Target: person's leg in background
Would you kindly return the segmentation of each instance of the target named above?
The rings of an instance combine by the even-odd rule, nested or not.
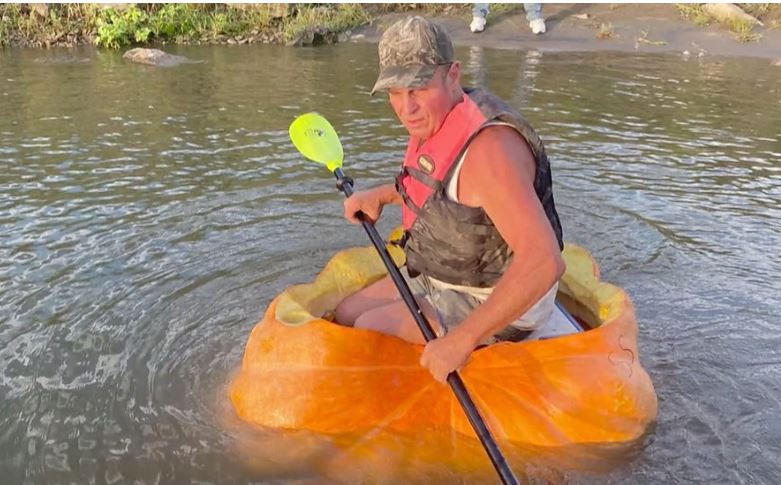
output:
[[[546,26],[544,18],[542,14],[542,4],[538,3],[524,3],[524,9],[526,13],[526,17],[529,22],[530,28],[534,34],[542,34],[546,32]]]
[[[485,27],[486,22],[486,18],[489,12],[489,3],[475,3],[473,6],[473,17],[472,21],[470,25],[470,30],[474,33],[478,33],[483,31]]]

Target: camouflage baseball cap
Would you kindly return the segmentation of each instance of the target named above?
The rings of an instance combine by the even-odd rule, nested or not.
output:
[[[442,27],[419,16],[414,16],[397,21],[384,32],[378,45],[380,74],[370,94],[394,87],[415,88],[425,86],[431,79],[437,66],[453,62],[454,49],[450,37]]]

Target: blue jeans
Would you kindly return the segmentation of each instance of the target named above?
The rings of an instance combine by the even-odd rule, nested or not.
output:
[[[524,3],[524,9],[526,13],[526,17],[529,22],[539,19],[544,19],[542,12],[542,4],[538,3]],[[488,3],[475,3],[473,7],[473,16],[486,17],[490,11]]]

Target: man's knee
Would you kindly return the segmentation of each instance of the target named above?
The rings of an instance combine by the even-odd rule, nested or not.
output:
[[[355,302],[354,295],[350,295],[341,301],[337,306],[334,312],[336,322],[342,325],[349,326],[354,326],[356,321],[360,315],[361,311],[360,307],[353,302]]]
[[[377,331],[381,331],[384,329],[378,328],[378,322],[377,318],[372,311],[368,311],[358,316],[354,321],[353,327]]]
[[[397,290],[388,276],[344,298],[337,306],[335,310],[336,321],[341,324],[348,326],[354,326],[358,317],[365,313],[394,301],[397,295]]]
[[[398,337],[415,344],[424,344],[425,340],[410,311],[402,301],[397,302],[362,313],[354,322],[355,327],[374,331]],[[425,299],[418,299],[418,303],[424,315],[437,335],[441,335],[441,326],[435,309]]]

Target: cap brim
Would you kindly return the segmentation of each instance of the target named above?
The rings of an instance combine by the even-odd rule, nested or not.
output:
[[[372,96],[378,91],[384,91],[393,88],[417,88],[425,86],[432,78],[438,66],[434,65],[408,65],[404,66],[392,66],[382,69],[374,86],[371,91]]]

